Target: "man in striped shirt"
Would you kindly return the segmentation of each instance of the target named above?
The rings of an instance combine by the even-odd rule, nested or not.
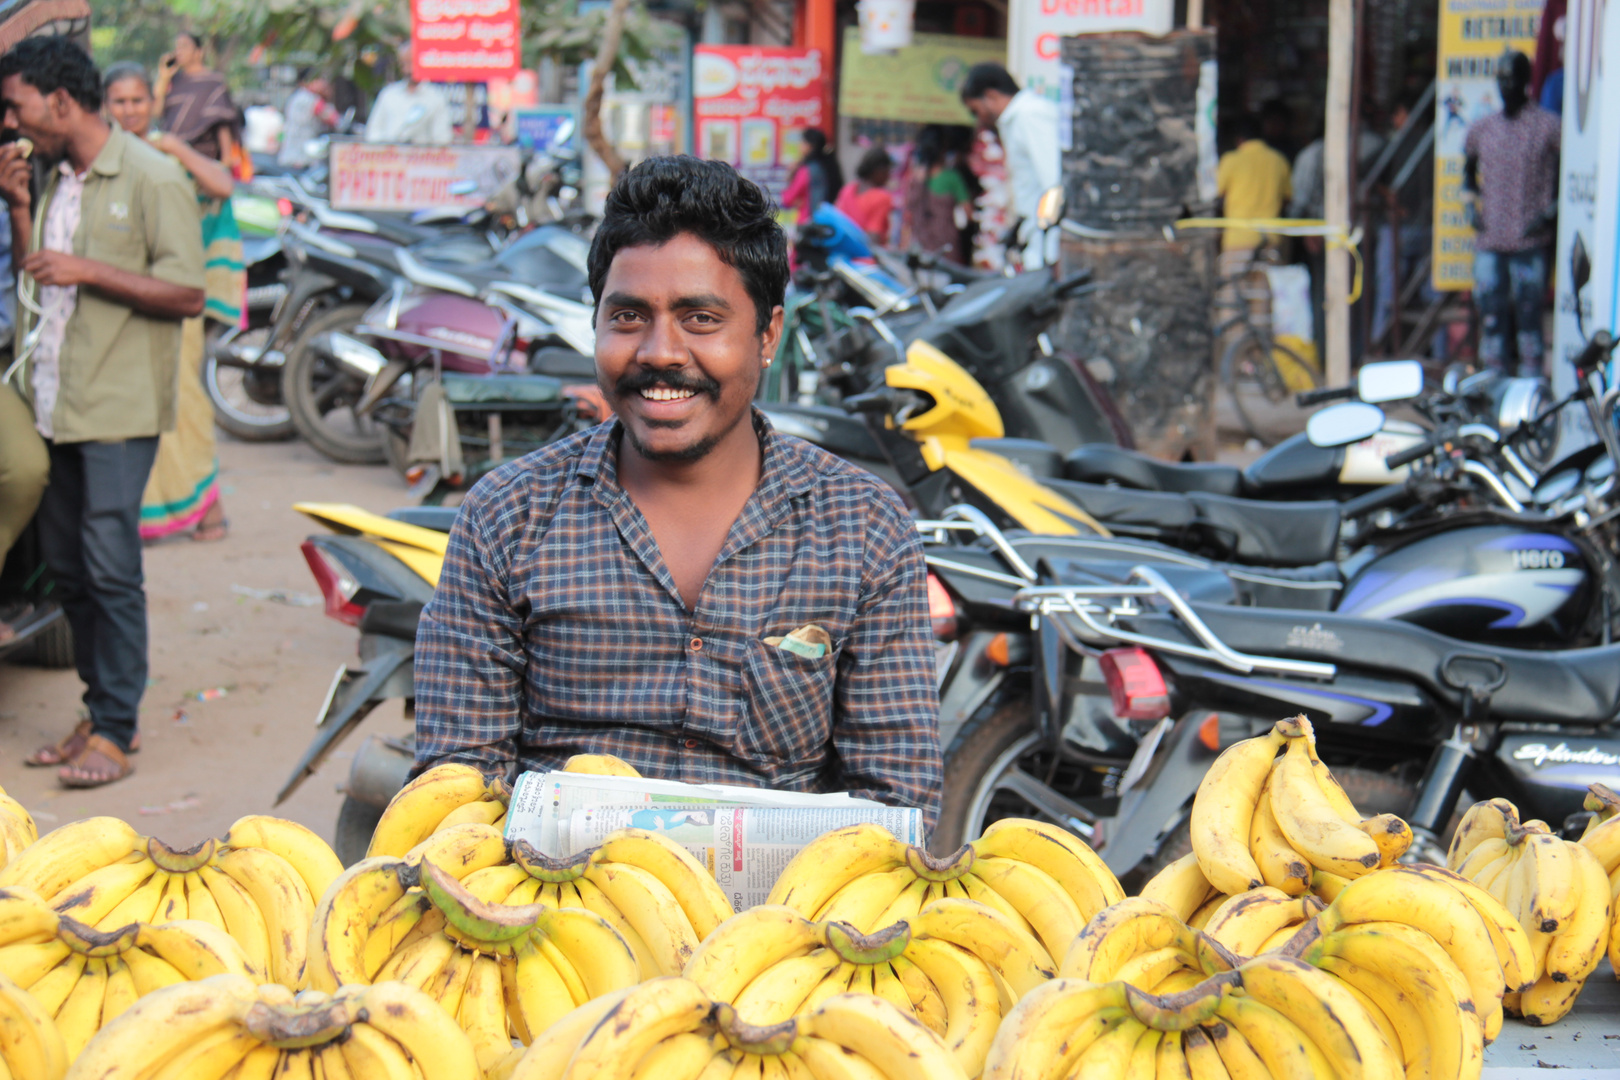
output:
[[[941,766],[924,560],[914,524],[892,491],[874,477],[798,439],[776,433],[750,403],[780,339],[788,271],[785,239],[764,192],[726,165],[676,156],[645,161],[626,173],[610,194],[588,261],[596,314],[598,383],[617,418],[494,470],[471,491],[457,520],[436,594],[422,615],[416,650],[417,769],[451,759],[494,771],[556,767],[575,753],[614,753],[650,777],[810,791],[847,790],[888,803],[921,807],[931,826],[940,802]]]

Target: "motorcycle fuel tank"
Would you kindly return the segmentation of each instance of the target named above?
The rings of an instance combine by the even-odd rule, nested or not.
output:
[[[1337,609],[1339,614],[1408,621],[1446,635],[1479,641],[1483,636],[1509,643],[1565,641],[1579,629],[1590,601],[1589,570],[1580,548],[1564,536],[1506,525],[1481,525],[1435,533],[1377,556],[1352,578]]]
[[[400,332],[443,342],[443,366],[448,370],[479,374],[491,372],[489,359],[505,328],[505,319],[498,310],[477,300],[448,293],[430,293],[407,297],[401,304],[395,328]],[[417,359],[427,351],[423,346],[401,344],[399,348],[407,359]]]
[[[1620,735],[1565,729],[1506,733],[1488,768],[1499,774],[1490,781],[1504,794],[1510,792],[1524,819],[1541,818],[1557,829],[1568,815],[1580,812],[1588,786],[1596,782],[1612,787],[1620,784]]]

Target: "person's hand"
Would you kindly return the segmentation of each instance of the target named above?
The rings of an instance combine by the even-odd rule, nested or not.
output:
[[[163,54],[159,61],[159,68],[172,73],[178,66],[178,59],[173,51]]]
[[[31,205],[30,185],[32,172],[31,166],[16,142],[0,146],[0,196],[15,210],[27,211]]]
[[[151,143],[156,149],[173,156],[178,156],[179,148],[186,145],[174,135],[168,132],[163,132],[150,138]]]
[[[22,259],[19,265],[20,269],[29,274],[41,285],[63,287],[75,286],[92,283],[94,276],[94,261],[67,253],[45,250],[31,253]]]

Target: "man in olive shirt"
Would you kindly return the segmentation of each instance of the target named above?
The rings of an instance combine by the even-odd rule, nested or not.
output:
[[[27,38],[0,58],[0,103],[4,127],[20,132],[47,168],[40,198],[31,196],[31,166],[16,142],[0,148],[0,195],[8,204],[18,265],[21,300],[16,337],[21,389],[31,399],[36,427],[47,442],[51,478],[39,510],[42,545],[75,638],[75,658],[90,719],[57,745],[40,749],[28,764],[59,766],[64,785],[88,788],[119,779],[131,772],[126,755],[136,748],[136,719],[147,676],[147,625],[139,531],[139,505],[162,431],[174,427],[181,320],[201,313],[205,299],[200,226],[195,191],[176,162],[101,118],[102,78],[87,54],[67,37]]]

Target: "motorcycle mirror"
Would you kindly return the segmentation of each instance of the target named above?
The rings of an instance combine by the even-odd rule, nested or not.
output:
[[[452,182],[448,188],[449,195],[458,196],[474,195],[478,190],[478,182],[473,179],[464,179]]]
[[[1365,403],[1378,403],[1408,399],[1418,397],[1422,393],[1424,374],[1421,362],[1414,360],[1367,363],[1359,370],[1357,382],[1357,396]]]
[[[1577,230],[1570,256],[1572,293],[1577,323],[1577,328],[1581,335],[1585,336],[1583,304],[1580,299],[1581,291],[1590,280],[1592,268],[1590,259],[1582,235]]]
[[[1319,410],[1309,418],[1306,428],[1307,438],[1312,445],[1324,448],[1332,448],[1349,445],[1367,439],[1381,430],[1385,417],[1383,410],[1374,405],[1363,402],[1344,402]]]
[[[1061,222],[1065,207],[1065,196],[1062,186],[1055,186],[1046,190],[1038,201],[1036,215],[1036,225],[1039,230],[1044,231],[1052,228]]]
[[[575,127],[573,117],[567,117],[560,122],[552,138],[552,146],[559,147],[567,143],[571,140]]]

